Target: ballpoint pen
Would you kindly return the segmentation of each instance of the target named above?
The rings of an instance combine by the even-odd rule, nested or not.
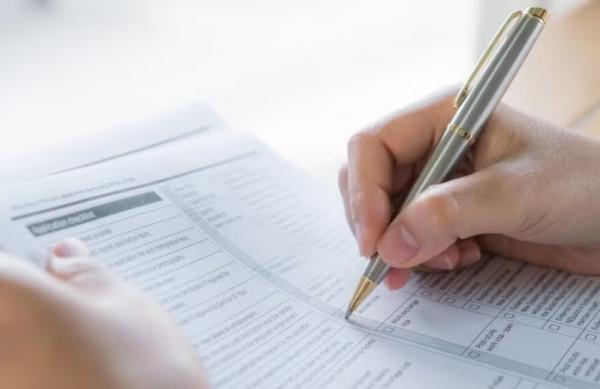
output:
[[[549,15],[545,8],[531,7],[523,11],[514,11],[504,22],[482,55],[471,74],[455,98],[454,106],[457,110],[441,138],[401,206],[399,212],[428,187],[441,182],[452,172],[481,132],[485,123],[502,98],[540,33]],[[370,259],[353,295],[345,314],[346,320],[352,314],[383,279],[390,268],[376,253]]]

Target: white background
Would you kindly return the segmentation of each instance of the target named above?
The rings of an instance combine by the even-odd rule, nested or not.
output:
[[[458,84],[466,77],[477,56],[477,49],[505,16],[498,8],[476,0],[437,1],[375,0],[368,1],[328,0],[279,1],[269,0],[102,0],[3,0],[0,4],[0,127],[3,143],[0,169],[19,169],[46,152],[100,136],[115,136],[115,128],[178,111],[179,107],[206,103],[232,126],[256,134],[287,159],[328,183],[334,183],[337,169],[344,162],[346,138],[365,125],[440,88]]]

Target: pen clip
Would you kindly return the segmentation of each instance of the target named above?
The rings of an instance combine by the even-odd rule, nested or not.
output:
[[[493,53],[500,40],[505,33],[512,22],[524,13],[520,10],[512,12],[498,30],[478,61],[471,74],[455,98],[454,103],[454,108],[458,108],[464,101],[470,92],[470,88],[473,82]]]

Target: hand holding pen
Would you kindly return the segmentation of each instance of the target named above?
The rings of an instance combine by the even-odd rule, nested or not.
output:
[[[360,305],[386,276],[391,268],[387,261],[402,258],[403,266],[407,268],[417,265],[426,259],[439,266],[452,267],[452,253],[460,251],[454,243],[458,238],[465,239],[486,231],[477,231],[479,215],[464,213],[454,192],[439,191],[445,186],[439,184],[451,175],[471,149],[481,134],[485,123],[495,109],[543,28],[548,16],[543,8],[530,8],[512,13],[498,31],[465,84],[454,100],[455,112],[443,117],[442,131],[428,133],[415,132],[394,145],[401,152],[394,152],[391,143],[371,138],[367,134],[354,138],[350,145],[350,154],[356,154],[371,167],[368,171],[358,171],[350,164],[348,179],[352,184],[348,185],[349,208],[362,253],[371,257],[346,310],[346,319]],[[371,202],[374,214],[378,214],[380,220],[389,219],[393,208],[389,201],[389,195],[399,188],[404,189],[408,183],[411,188],[403,194],[399,208],[400,214],[391,224],[379,242],[378,254],[373,247],[367,247],[371,234],[379,236],[384,232],[382,225],[371,227],[366,222],[358,220],[362,212],[356,204]],[[480,192],[501,191],[486,181],[487,176],[476,173],[455,181],[461,185],[467,198]],[[416,224],[422,231],[415,227],[410,228],[398,220],[410,213],[408,208],[419,208],[425,199],[429,199],[431,214],[423,213]],[[372,180],[376,185],[371,193],[353,183],[361,181],[357,174],[362,174],[366,180]],[[420,243],[418,235],[434,236],[437,241],[425,250]],[[472,258],[479,249],[474,242],[466,240],[462,244],[464,252],[471,252]],[[427,120],[432,121],[435,116],[424,118],[413,118],[412,131],[419,129]],[[435,233],[445,228],[450,229],[464,226],[464,230],[456,230],[446,236]],[[396,177],[402,169],[394,171],[395,165],[411,167]],[[385,253],[387,246],[396,248],[394,257]],[[393,284],[394,272],[387,279]],[[423,160],[423,156],[431,150],[429,157]],[[379,166],[372,166],[373,161],[379,161]],[[475,179],[475,187],[468,186]],[[418,166],[410,165],[420,161]]]
[[[419,266],[437,270],[457,269],[475,263],[481,258],[481,250],[538,265],[553,267],[580,274],[600,274],[600,204],[597,197],[600,192],[600,141],[558,127],[526,115],[506,105],[500,105],[489,120],[472,153],[459,168],[465,174],[429,188],[397,216],[393,217],[393,198],[403,198],[410,188],[410,183],[441,136],[454,111],[452,104],[453,96],[445,94],[412,107],[357,135],[350,140],[348,165],[341,170],[339,179],[349,225],[354,229],[361,253],[368,257],[377,251],[390,267],[384,282],[392,290],[404,286],[413,268]]]

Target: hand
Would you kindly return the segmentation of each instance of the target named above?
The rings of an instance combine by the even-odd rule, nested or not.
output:
[[[0,388],[129,388],[201,388],[205,386],[197,358],[186,344],[175,324],[164,311],[136,290],[124,284],[113,275],[90,259],[88,249],[78,240],[68,240],[55,247],[48,262],[48,273],[23,260],[3,255],[0,261]]]
[[[348,165],[340,170],[339,181],[349,223],[354,232],[362,255],[371,256],[376,250],[392,268],[385,281],[389,288],[398,288],[404,285],[410,273],[409,269],[420,265],[436,269],[454,269],[476,262],[481,258],[481,249],[538,265],[554,267],[575,273],[600,274],[600,142],[531,118],[502,104],[488,121],[486,128],[459,169],[460,174],[447,182],[430,187],[397,216],[392,213],[394,201],[398,202],[407,192],[454,113],[451,96],[442,96],[402,112],[383,122],[352,137],[348,146]]]

